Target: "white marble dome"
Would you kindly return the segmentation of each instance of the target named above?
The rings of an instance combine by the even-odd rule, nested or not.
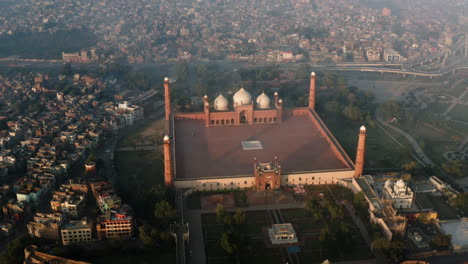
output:
[[[228,101],[224,96],[220,94],[214,101],[214,109],[218,111],[224,111],[228,110]]]
[[[270,98],[264,93],[263,93],[259,95],[256,100],[257,107],[260,109],[266,109],[270,108]]]
[[[399,179],[396,183],[396,187],[399,189],[403,189],[407,186],[406,185],[402,179]]]
[[[246,105],[251,103],[251,98],[252,100],[250,93],[248,92],[243,88],[241,88],[234,94],[233,99],[234,105]]]

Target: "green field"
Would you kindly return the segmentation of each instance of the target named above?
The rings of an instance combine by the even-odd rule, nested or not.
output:
[[[118,143],[118,147],[126,147],[138,145],[151,145],[160,144],[164,135],[164,127],[165,123],[164,120],[144,120],[132,126],[124,128],[121,133],[125,135]]]
[[[392,168],[401,166],[401,164],[406,162],[403,157],[401,149],[389,136],[376,127],[367,126],[366,151],[365,168]],[[320,114],[324,122],[349,156],[353,160],[355,159],[358,137],[358,131],[362,123],[350,121],[343,118],[336,118],[330,117],[324,114]]]

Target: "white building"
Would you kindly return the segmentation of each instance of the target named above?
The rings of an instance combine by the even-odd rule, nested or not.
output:
[[[144,113],[142,108],[136,105],[130,105],[129,101],[126,101],[119,103],[117,108],[115,109],[115,113],[120,119],[121,123],[121,127],[129,125],[133,125],[137,120],[143,119],[143,115]]]
[[[268,228],[268,233],[272,244],[282,244],[297,243],[298,239],[296,234],[291,224],[289,223],[286,223],[282,224],[273,224],[272,228]]]
[[[397,209],[407,208],[411,208],[413,203],[414,197],[414,192],[408,187],[404,181],[400,179],[401,180],[393,181],[387,180],[384,185],[383,194],[385,198],[391,200],[393,204],[393,206]]]

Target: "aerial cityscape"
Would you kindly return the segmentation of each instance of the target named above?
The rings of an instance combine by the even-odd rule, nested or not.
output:
[[[410,264],[468,264],[468,1],[457,0],[125,0],[0,0],[0,264],[107,264],[164,263],[187,264],[250,263],[291,264],[319,263]]]

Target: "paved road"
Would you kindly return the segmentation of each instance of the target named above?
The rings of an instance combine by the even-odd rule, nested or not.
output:
[[[378,110],[376,113],[376,118],[378,122],[382,124],[382,125],[391,129],[398,133],[404,137],[408,140],[411,146],[412,146],[418,157],[420,159],[427,165],[432,167],[434,164],[424,152],[415,139],[409,134],[399,128],[392,125],[387,122],[382,118],[382,117]]]

